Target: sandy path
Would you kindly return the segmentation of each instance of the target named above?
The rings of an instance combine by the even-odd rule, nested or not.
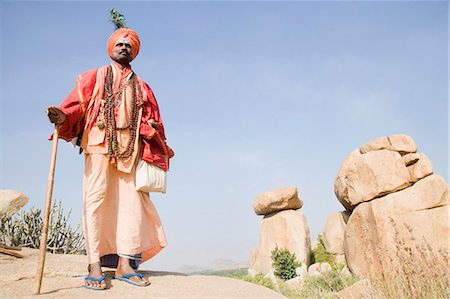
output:
[[[34,278],[37,262],[37,250],[24,248],[22,252],[26,257],[22,259],[10,258],[0,254],[0,298],[190,298],[194,299],[212,298],[216,299],[223,298],[265,298],[269,299],[286,298],[280,294],[264,287],[238,280],[221,277],[196,275],[190,276],[176,273],[148,271],[143,272],[152,282],[151,286],[144,288],[136,287],[121,281],[112,280],[113,271],[106,271],[109,290],[99,291],[88,290],[83,287],[87,261],[86,256],[74,255],[59,255],[47,254],[44,280],[40,296],[33,295],[35,284]]]

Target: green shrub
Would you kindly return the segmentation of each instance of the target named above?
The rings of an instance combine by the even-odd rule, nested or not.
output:
[[[18,214],[13,215],[12,217],[0,219],[0,244],[10,246],[14,246],[34,248],[39,248],[43,222],[41,215],[41,210],[33,207],[28,211],[23,210]],[[50,216],[47,246],[47,250],[53,253],[75,254],[78,253],[85,254],[84,238],[79,224],[74,230],[68,223],[71,212],[70,210],[66,216],[61,206],[61,201],[54,203],[51,209]]]
[[[323,236],[319,234],[318,237],[318,245],[312,250],[310,258],[310,264],[326,262],[330,264],[333,268],[337,268],[337,266],[335,262],[335,258],[333,254],[326,252],[325,246],[324,243]]]
[[[291,253],[286,249],[280,249],[277,247],[272,251],[271,256],[272,260],[272,264],[275,270],[274,274],[284,280],[287,280],[296,277],[296,273],[295,269],[301,265],[296,259],[295,253]]]

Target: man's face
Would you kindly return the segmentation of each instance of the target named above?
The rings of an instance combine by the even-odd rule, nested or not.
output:
[[[130,43],[128,39],[124,38],[120,38],[116,43],[113,50],[112,57],[113,60],[121,64],[128,64],[132,59],[132,48]]]

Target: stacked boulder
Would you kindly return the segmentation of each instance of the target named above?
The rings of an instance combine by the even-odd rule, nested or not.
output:
[[[273,271],[272,265],[271,252],[277,247],[281,249],[286,249],[295,254],[298,261],[305,265],[309,265],[311,248],[309,227],[304,213],[297,210],[302,207],[303,203],[298,194],[297,188],[293,186],[288,188],[280,188],[258,195],[254,201],[253,207],[256,214],[264,216],[261,223],[260,230],[260,244],[252,253],[250,271],[267,274]]]
[[[327,251],[337,254],[344,253],[348,266],[353,273],[362,277],[376,276],[381,277],[390,270],[389,265],[402,263],[399,259],[399,251],[409,248],[425,248],[433,253],[447,252],[450,233],[449,212],[449,187],[443,178],[433,174],[432,162],[422,153],[418,153],[416,144],[412,138],[406,135],[392,135],[372,140],[351,153],[343,163],[336,177],[334,186],[336,196],[345,208],[347,212],[331,215],[329,221],[335,225],[327,223],[324,236]]]

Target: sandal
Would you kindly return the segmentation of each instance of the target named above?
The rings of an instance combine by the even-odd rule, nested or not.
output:
[[[141,279],[142,281],[144,277],[145,276],[139,273],[130,273],[122,276],[114,276],[113,278],[118,280],[126,282],[130,284],[138,286],[143,287],[150,285],[150,282],[146,280],[145,279],[145,284],[141,284],[137,282],[130,279],[132,277],[137,277]]]

